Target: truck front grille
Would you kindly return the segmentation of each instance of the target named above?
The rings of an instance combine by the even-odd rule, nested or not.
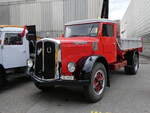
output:
[[[41,41],[43,42],[38,42],[36,48],[36,52],[35,67],[35,75],[41,78],[46,79],[54,79],[55,77],[55,43],[48,41]]]

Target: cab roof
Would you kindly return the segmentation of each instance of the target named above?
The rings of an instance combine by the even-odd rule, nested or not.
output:
[[[112,23],[116,23],[116,21],[105,19],[86,19],[82,20],[78,20],[69,22],[65,24],[66,26],[69,25],[76,25],[81,24],[94,23],[107,22]]]
[[[15,32],[22,32],[24,28],[23,26],[9,25],[0,25],[0,31],[6,31],[4,32],[9,31],[7,32],[11,31],[10,32],[12,31],[13,32],[17,31]]]
[[[9,27],[22,28],[24,28],[24,26],[11,25],[0,25],[0,28]]]

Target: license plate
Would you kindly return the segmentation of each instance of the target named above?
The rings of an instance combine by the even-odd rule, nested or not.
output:
[[[66,80],[74,80],[74,76],[61,76],[61,79]]]

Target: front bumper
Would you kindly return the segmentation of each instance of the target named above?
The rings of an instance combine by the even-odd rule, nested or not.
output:
[[[41,86],[46,86],[46,87],[54,85],[69,86],[84,86],[89,84],[91,82],[88,80],[64,80],[60,79],[54,80],[49,80],[38,78],[37,76],[33,75],[32,74],[31,78],[35,84],[37,84]]]

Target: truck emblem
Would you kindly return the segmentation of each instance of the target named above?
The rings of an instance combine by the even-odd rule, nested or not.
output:
[[[52,48],[50,47],[47,48],[47,53],[52,53]]]
[[[42,53],[42,48],[40,48],[39,50],[38,48],[37,55],[40,55],[41,51]]]

